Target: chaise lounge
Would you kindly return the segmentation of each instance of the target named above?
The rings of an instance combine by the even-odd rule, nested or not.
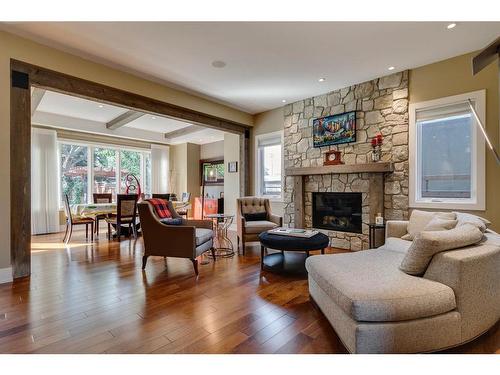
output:
[[[387,221],[386,242],[381,248],[353,253],[330,255],[320,255],[308,258],[306,264],[309,276],[309,289],[311,298],[327,318],[350,353],[409,353],[438,351],[465,343],[479,336],[493,326],[500,317],[500,235],[487,229],[481,241],[477,244],[435,254],[423,275],[419,277],[410,275],[400,270],[401,263],[412,243],[401,238],[407,233],[408,221]]]

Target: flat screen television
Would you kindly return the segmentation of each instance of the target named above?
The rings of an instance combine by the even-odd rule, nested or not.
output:
[[[320,147],[355,142],[356,140],[356,112],[354,111],[318,118],[313,120],[313,143],[314,147]]]

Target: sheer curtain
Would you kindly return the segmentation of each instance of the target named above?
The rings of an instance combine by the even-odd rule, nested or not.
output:
[[[44,129],[32,128],[31,174],[31,197],[32,234],[54,233],[59,231],[59,191],[57,145],[57,136],[56,131]]]
[[[151,170],[152,184],[151,193],[169,193],[169,183],[168,179],[169,169],[169,146],[156,145],[152,144],[151,147]]]

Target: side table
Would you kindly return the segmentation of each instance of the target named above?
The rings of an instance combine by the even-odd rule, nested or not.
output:
[[[229,238],[227,234],[228,229],[233,222],[234,215],[222,214],[206,214],[205,217],[213,220],[213,225],[215,232],[214,242],[215,252],[217,257],[233,257],[235,253],[233,243]]]
[[[383,236],[385,237],[385,227],[386,227],[385,223],[380,225],[381,224],[370,223],[369,226],[369,248],[372,249],[376,247],[376,232],[378,231],[382,231]]]

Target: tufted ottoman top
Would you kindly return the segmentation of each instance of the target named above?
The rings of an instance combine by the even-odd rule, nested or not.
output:
[[[329,239],[324,233],[319,233],[309,238],[304,238],[280,235],[264,232],[259,235],[260,242],[263,246],[271,249],[289,251],[305,251],[320,250],[329,246]]]

